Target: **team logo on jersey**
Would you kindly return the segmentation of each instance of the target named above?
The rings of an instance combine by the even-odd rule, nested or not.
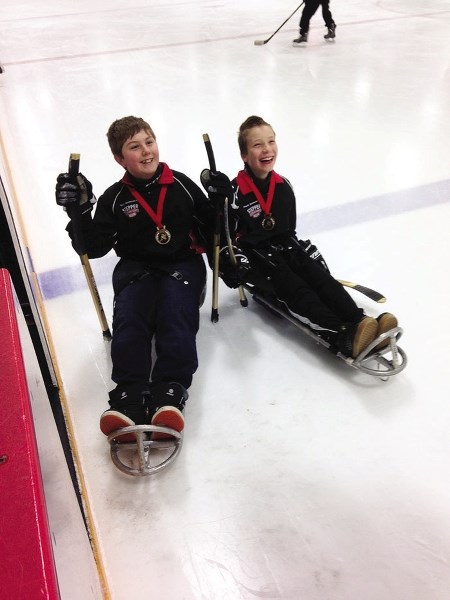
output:
[[[247,208],[248,215],[252,218],[258,218],[260,215],[262,211],[261,206],[258,204],[254,204]]]
[[[122,207],[122,210],[125,216],[129,217],[127,218],[132,218],[136,216],[139,212],[139,207],[138,203],[132,203],[128,204],[127,204]]]

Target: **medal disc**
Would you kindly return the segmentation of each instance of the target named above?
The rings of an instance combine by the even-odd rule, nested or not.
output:
[[[167,230],[165,226],[162,228],[160,228],[156,230],[155,236],[156,242],[161,245],[164,245],[170,242],[171,236],[170,232]]]
[[[262,225],[263,229],[267,230],[271,230],[274,228],[275,224],[275,219],[269,214],[264,217],[262,221]]]

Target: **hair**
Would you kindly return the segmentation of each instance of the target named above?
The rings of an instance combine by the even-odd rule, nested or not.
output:
[[[139,132],[139,131],[144,130],[149,133],[152,137],[156,139],[156,137],[151,127],[144,119],[132,116],[127,116],[113,122],[110,126],[106,135],[108,140],[109,146],[114,156],[118,156],[122,157],[122,149],[125,142]]]
[[[241,156],[245,154],[247,150],[247,139],[249,130],[255,127],[266,126],[270,127],[273,132],[273,127],[268,123],[261,117],[253,115],[247,118],[241,125],[239,129],[238,136],[238,143],[241,155]]]

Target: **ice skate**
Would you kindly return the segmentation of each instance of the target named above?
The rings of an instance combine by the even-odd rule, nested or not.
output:
[[[335,31],[337,26],[333,25],[329,28],[328,27],[328,32],[325,36],[324,34],[324,39],[330,40],[328,39],[334,39],[336,36]]]
[[[307,42],[308,40],[308,35],[307,33],[305,34],[300,34],[300,36],[298,38],[294,39],[292,43],[293,43],[294,46],[299,46]]]

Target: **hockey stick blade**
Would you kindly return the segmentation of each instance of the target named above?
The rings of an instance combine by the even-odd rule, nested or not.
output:
[[[292,17],[301,7],[304,3],[304,0],[301,3],[289,16],[273,33],[270,37],[264,40],[256,40],[254,41],[254,45],[260,46],[265,44],[269,42]]]
[[[386,303],[386,297],[374,290],[365,286],[364,286],[347,281],[343,280],[338,280],[344,287],[348,287],[356,290],[374,301],[378,303]]]

